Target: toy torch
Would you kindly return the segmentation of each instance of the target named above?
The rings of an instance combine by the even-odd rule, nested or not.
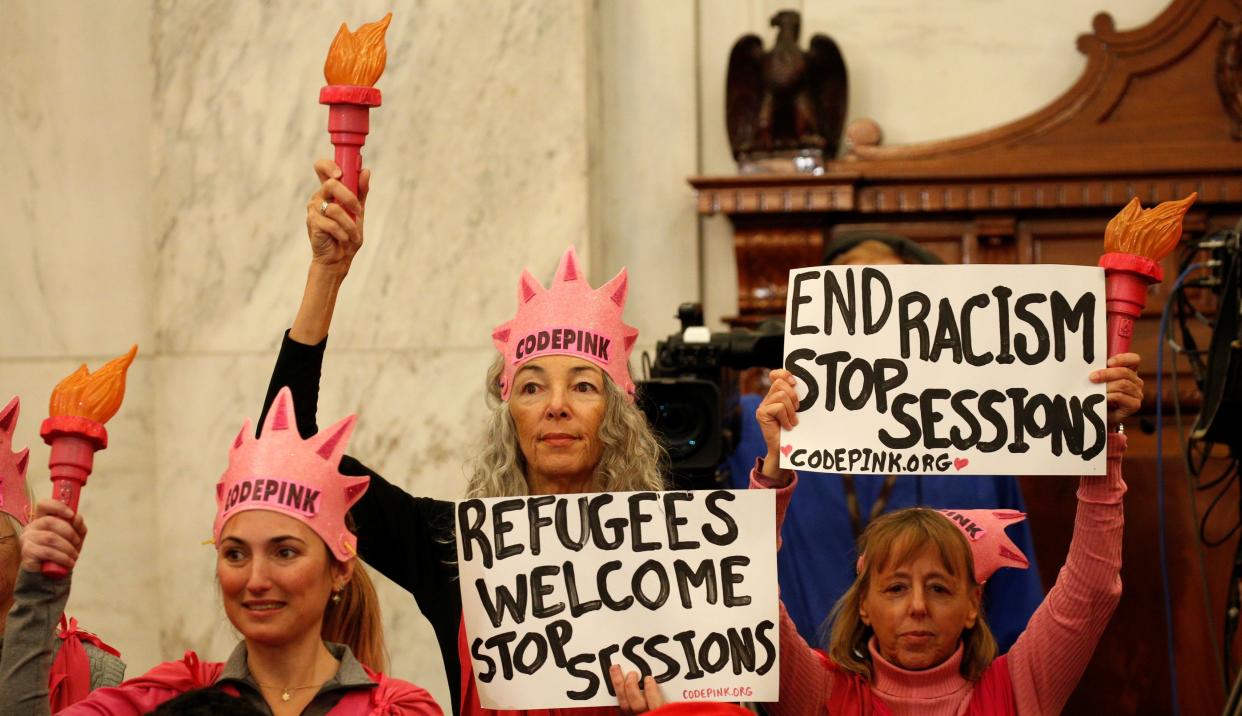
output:
[[[369,128],[369,109],[381,105],[381,92],[373,86],[384,71],[386,61],[385,32],[391,20],[390,12],[381,21],[362,25],[352,34],[346,24],[342,24],[330,48],[324,68],[325,78],[328,84],[320,91],[320,103],[329,106],[328,130],[335,149],[335,161],[342,171],[342,182],[357,195],[361,168],[361,148],[365,143]]]
[[[42,423],[40,435],[51,448],[49,464],[53,486],[53,498],[77,511],[80,493],[92,470],[94,453],[107,447],[107,433],[104,424],[116,414],[124,398],[126,373],[137,352],[136,344],[128,353],[109,362],[94,373],[89,372],[85,364],[61,381],[52,392],[49,408],[49,417]],[[62,578],[68,574],[65,569],[53,563],[44,563],[42,573],[52,578]]]
[[[1145,308],[1147,287],[1163,280],[1163,271],[1160,263],[1175,247],[1181,238],[1183,217],[1198,196],[1196,192],[1182,200],[1165,202],[1149,209],[1142,209],[1139,199],[1135,197],[1108,223],[1105,236],[1105,252],[1097,264],[1105,269],[1108,331],[1108,356],[1129,351],[1135,321]]]

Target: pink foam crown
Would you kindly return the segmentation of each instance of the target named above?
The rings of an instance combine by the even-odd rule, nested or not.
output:
[[[522,272],[518,289],[518,311],[513,319],[498,326],[492,334],[494,344],[504,357],[505,367],[501,379],[501,400],[508,400],[516,371],[528,361],[545,355],[568,355],[581,358],[597,365],[633,400],[635,387],[629,373],[628,360],[638,333],[637,329],[624,323],[622,317],[628,290],[628,277],[625,268],[599,289],[592,289],[581,270],[574,248],[570,246],[562,257],[550,287],[546,288],[527,270]]]
[[[1029,567],[1029,561],[1005,533],[1006,526],[1026,520],[1025,513],[1013,510],[974,509],[970,510],[946,509],[937,511],[960,529],[966,537],[972,553],[977,584],[984,584],[1000,567],[1015,567],[1024,569]]]
[[[943,509],[935,511],[948,520],[964,534],[972,554],[976,583],[982,585],[1001,567],[1029,568],[1029,561],[1005,533],[1006,526],[1025,520],[1025,513],[1011,510],[974,509],[970,510]],[[864,567],[864,555],[859,555],[856,565],[856,572],[861,573]]]
[[[29,451],[25,448],[18,452],[12,452],[12,441],[20,411],[20,398],[14,397],[0,413],[0,512],[11,515],[23,526],[28,524],[33,514],[26,487],[26,479]]]
[[[339,471],[339,461],[344,454],[357,417],[351,415],[306,440],[300,438],[290,390],[286,387],[280,391],[267,416],[260,437],[254,438],[250,420],[246,421],[231,448],[228,467],[217,486],[217,514],[213,528],[213,538],[219,543],[222,528],[233,515],[246,510],[270,510],[289,515],[305,523],[320,536],[339,561],[346,561],[356,556],[356,537],[346,528],[346,514],[368,488],[369,477],[344,476]]]

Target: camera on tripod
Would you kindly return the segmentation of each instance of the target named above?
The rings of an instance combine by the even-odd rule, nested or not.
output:
[[[702,304],[682,303],[677,311],[682,330],[657,343],[655,358],[644,379],[638,385],[638,401],[652,428],[670,455],[672,481],[682,487],[707,487],[718,483],[718,469],[735,447],[741,424],[738,409],[738,371],[754,367],[779,367],[783,361],[783,321],[769,321],[755,330],[742,329],[713,333],[704,326]]]

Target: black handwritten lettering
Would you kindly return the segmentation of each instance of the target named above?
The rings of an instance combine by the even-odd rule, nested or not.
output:
[[[724,490],[717,490],[708,494],[704,500],[705,509],[724,524],[724,532],[718,532],[706,523],[703,527],[702,534],[707,541],[717,546],[726,546],[735,542],[739,534],[739,528],[733,516],[719,503],[735,501],[735,497],[731,492]]]
[[[793,279],[790,293],[792,304],[790,320],[790,331],[792,335],[812,335],[820,333],[818,327],[812,324],[804,325],[799,325],[799,314],[801,305],[813,302],[813,298],[802,293],[802,285],[807,281],[820,277],[820,272],[812,270],[796,273]]]

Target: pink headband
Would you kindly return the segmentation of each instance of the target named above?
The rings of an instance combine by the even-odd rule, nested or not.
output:
[[[367,489],[370,477],[344,476],[339,471],[339,462],[346,449],[356,418],[353,414],[304,441],[299,436],[290,389],[281,389],[265,421],[260,438],[254,438],[249,419],[245,422],[231,449],[229,465],[217,486],[217,514],[213,527],[213,536],[218,544],[222,528],[230,517],[245,510],[271,510],[291,516],[305,523],[321,537],[339,561],[347,561],[356,555],[356,537],[346,528],[345,517],[349,509]]]
[[[982,585],[1001,567],[1029,568],[1029,561],[1005,533],[1006,526],[1025,520],[1025,513],[1012,510],[975,509],[966,510],[943,509],[934,511],[948,520],[963,533],[971,550],[976,582]],[[864,566],[863,555],[859,555],[856,565],[856,572],[861,573]]]
[[[504,358],[505,365],[501,380],[501,398],[508,401],[516,371],[528,361],[545,355],[568,355],[581,358],[597,365],[633,400],[635,387],[629,374],[628,360],[639,331],[621,321],[628,290],[627,272],[624,268],[611,280],[598,289],[591,288],[581,270],[574,250],[571,246],[562,257],[551,286],[546,289],[528,270],[523,272],[519,282],[517,315],[493,331],[493,343]]]
[[[33,518],[33,513],[26,489],[26,476],[28,464],[28,447],[18,452],[12,452],[12,440],[20,410],[20,398],[14,397],[0,413],[0,511],[12,516],[24,527]]]

